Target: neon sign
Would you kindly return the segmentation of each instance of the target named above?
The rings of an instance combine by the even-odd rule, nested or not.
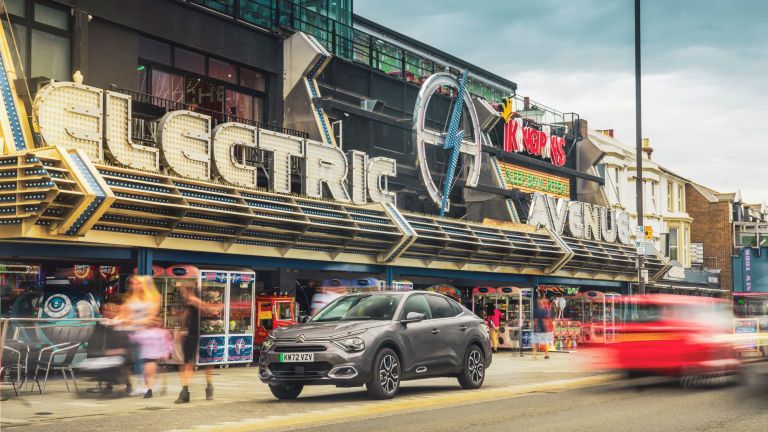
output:
[[[564,166],[566,159],[565,148],[565,138],[551,134],[551,126],[545,125],[539,129],[525,125],[521,117],[514,117],[514,113],[511,99],[506,99],[503,106],[502,117],[505,119],[503,149],[506,152],[526,152],[546,159],[550,159],[553,164],[559,166]]]
[[[549,195],[561,198],[570,198],[570,182],[567,178],[546,174],[511,164],[502,162],[498,162],[499,169],[507,189],[516,189],[525,192],[540,192]]]
[[[352,151],[345,154],[339,147],[312,140],[261,129],[245,124],[230,122],[221,124],[212,129],[210,116],[190,111],[174,111],[166,113],[159,121],[157,147],[136,144],[132,138],[131,100],[129,96],[73,82],[55,82],[47,85],[40,90],[34,101],[34,121],[46,143],[83,150],[93,162],[110,161],[119,165],[159,173],[163,167],[179,176],[202,181],[219,180],[240,187],[257,187],[256,166],[247,165],[236,157],[236,148],[253,148],[269,153],[273,161],[269,175],[269,188],[280,193],[291,193],[291,166],[293,158],[305,161],[303,194],[321,199],[325,188],[336,201],[364,204],[370,201],[394,204],[397,196],[386,188],[386,177],[396,177],[396,160],[384,157],[369,158],[364,152]]]

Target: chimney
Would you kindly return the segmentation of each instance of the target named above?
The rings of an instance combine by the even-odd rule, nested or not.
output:
[[[649,138],[643,138],[643,140],[642,151],[646,153],[649,160],[650,160],[654,149],[650,146],[650,142]]]
[[[612,138],[614,138],[614,130],[612,129],[607,129],[603,130],[598,130],[596,131]]]

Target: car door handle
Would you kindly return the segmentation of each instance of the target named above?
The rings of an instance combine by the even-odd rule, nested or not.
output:
[[[434,335],[436,335],[440,333],[440,330],[436,329],[434,329],[430,332]]]
[[[463,325],[462,324],[459,328],[460,331],[465,331],[469,328],[467,326]]]

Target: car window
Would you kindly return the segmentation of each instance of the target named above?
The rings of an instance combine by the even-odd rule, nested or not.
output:
[[[464,308],[456,302],[452,300],[449,299],[449,302],[454,311],[454,315],[458,315],[462,313],[464,310]]]
[[[447,299],[434,295],[428,295],[427,298],[432,316],[432,318],[445,318],[452,317],[458,315],[458,314],[453,308]]]
[[[312,321],[316,322],[339,321],[372,320],[391,320],[398,304],[400,300],[400,296],[394,295],[350,295],[339,298],[318,313]]]
[[[424,315],[424,319],[431,319],[431,315],[430,308],[425,295],[412,295],[407,299],[402,311],[401,317],[406,318],[408,313],[413,312],[420,313]]]

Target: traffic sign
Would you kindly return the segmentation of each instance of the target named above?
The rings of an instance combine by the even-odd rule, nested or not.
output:
[[[651,226],[644,226],[644,238],[647,240],[652,240],[653,238],[653,227]]]

